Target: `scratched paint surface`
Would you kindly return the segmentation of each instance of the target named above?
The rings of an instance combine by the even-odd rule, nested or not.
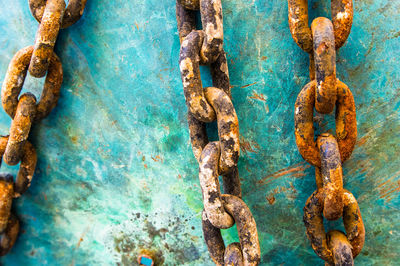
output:
[[[191,151],[186,120],[186,110],[178,66],[179,45],[173,0],[125,1],[121,0],[111,1],[89,0],[83,17],[77,24],[61,32],[55,50],[62,60],[65,74],[59,103],[50,116],[34,126],[30,138],[38,152],[38,166],[32,185],[26,194],[14,201],[13,208],[23,223],[21,233],[11,253],[0,260],[7,265],[131,265],[142,248],[155,253],[159,264],[172,265],[211,265],[201,232],[201,193],[197,176],[198,166]],[[302,219],[302,207],[315,188],[314,171],[300,156],[295,146],[293,112],[297,94],[308,81],[308,56],[292,41],[287,24],[287,1],[283,0],[223,0],[225,47],[228,57],[234,103],[239,119],[242,149],[239,166],[244,198],[255,216],[260,237],[263,265],[322,265],[322,261],[313,252],[306,237]],[[397,60],[400,56],[399,21],[400,1],[357,1],[352,31],[347,42],[337,55],[338,77],[350,87],[355,97],[359,133],[358,142],[352,156],[344,165],[345,187],[358,198],[366,229],[366,241],[363,251],[356,260],[357,265],[398,265],[400,253],[400,134],[400,71]],[[17,50],[33,43],[38,24],[31,15],[26,0],[14,0],[11,5],[0,4],[0,81],[4,78],[9,61]],[[329,0],[310,2],[310,16],[329,15]],[[39,96],[43,80],[27,79],[24,89]],[[11,121],[4,111],[0,111],[0,133],[7,134]],[[227,242],[238,239],[234,228],[223,233]],[[333,129],[332,118],[318,122],[322,130]],[[204,84],[210,85],[210,75],[202,68]],[[17,168],[3,165],[1,170],[16,173]],[[341,228],[340,221],[328,226]]]

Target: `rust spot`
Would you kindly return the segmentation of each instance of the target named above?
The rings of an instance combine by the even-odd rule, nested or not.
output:
[[[269,204],[272,205],[274,204],[276,200],[274,195],[272,192],[270,195],[266,196],[266,198]]]

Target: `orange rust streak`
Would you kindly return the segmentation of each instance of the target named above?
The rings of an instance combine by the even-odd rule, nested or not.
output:
[[[266,99],[266,96],[263,94],[262,93],[258,94],[257,93],[256,91],[253,91],[253,95],[248,98],[253,99],[264,101],[265,103]]]
[[[303,162],[301,163],[298,163],[288,167],[277,171],[265,177],[261,180],[257,181],[257,183],[262,184],[267,184],[279,178],[280,177],[290,174],[294,177],[297,178],[304,176],[305,176],[304,170],[305,170],[310,167],[310,165]]]
[[[240,87],[243,88],[244,88],[252,86],[258,83],[256,82],[242,86]]]

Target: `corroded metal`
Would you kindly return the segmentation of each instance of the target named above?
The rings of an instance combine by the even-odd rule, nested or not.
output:
[[[229,228],[234,224],[234,220],[232,218],[225,210],[222,202],[220,189],[220,185],[218,179],[219,176],[218,171],[218,164],[220,156],[220,146],[218,142],[210,142],[204,149],[201,155],[199,166],[199,176],[200,184],[202,189],[204,210],[208,219],[212,225],[218,228],[224,229]]]
[[[224,265],[229,266],[242,266],[244,265],[243,260],[243,256],[241,248],[240,243],[235,242],[228,245],[225,250],[224,257]]]
[[[314,19],[311,25],[313,40],[313,49],[315,69],[316,87],[315,108],[317,112],[324,114],[331,113],[334,108],[336,101],[337,90],[336,83],[336,55],[335,44],[332,22],[326,18],[321,17]]]
[[[321,163],[320,157],[316,142],[314,139],[313,114],[315,99],[316,80],[313,80],[304,87],[298,96],[295,105],[295,131],[296,143],[300,153],[306,161],[315,166],[320,167]],[[336,126],[336,138],[338,143],[341,160],[343,162],[349,158],[354,148],[357,136],[357,131],[355,105],[353,95],[347,86],[343,83],[337,80],[338,94],[337,93]]]
[[[344,190],[344,196],[343,200],[344,202],[343,217],[343,221],[347,237],[352,247],[352,253],[354,258],[360,253],[363,247],[365,239],[365,230],[359,206],[354,196],[350,191]]]
[[[208,219],[206,214],[204,210],[203,209],[202,216],[202,226],[203,236],[209,252],[211,258],[216,265],[224,265],[224,263],[225,245],[219,228],[214,227]]]
[[[335,44],[336,50],[343,46],[347,39],[350,33],[352,25],[353,19],[353,0],[331,0],[331,7],[332,21],[334,29],[335,40]]]
[[[23,149],[29,134],[31,127],[33,123],[36,111],[36,98],[33,94],[29,93],[24,93],[20,98],[17,106],[17,110],[13,120],[12,121],[10,129],[10,133],[5,151],[3,157],[5,162],[10,165],[14,165],[18,163],[21,158],[23,153]]]
[[[27,140],[23,149],[23,155],[22,153],[20,168],[17,175],[14,186],[14,197],[17,198],[27,190],[30,186],[34,173],[36,166],[37,160],[37,156],[36,151],[32,144]]]
[[[177,4],[178,3],[184,7],[185,9],[192,10],[199,10],[200,8],[200,4],[201,0],[177,0]]]
[[[191,32],[196,29],[195,12],[191,10],[190,10],[186,7],[184,8],[180,2],[185,2],[181,0],[176,0],[176,17],[178,26],[178,30],[181,44],[187,35]]]
[[[327,235],[328,243],[328,247],[332,252],[333,260],[333,264],[329,263],[326,262],[325,265],[344,266],[353,266],[354,264],[352,252],[350,243],[346,236],[343,232],[335,230],[331,230]]]
[[[205,88],[205,96],[207,100],[216,112],[217,118],[219,141],[221,149],[221,155],[219,161],[219,173],[224,174],[230,172],[237,164],[240,152],[239,137],[239,128],[237,115],[233,105],[228,95],[223,90],[212,87]]]
[[[213,87],[219,88],[223,90],[230,98],[231,96],[231,90],[229,76],[228,66],[226,56],[226,54],[223,48],[222,49],[217,59],[211,65],[210,64]]]
[[[176,0],[176,15],[181,45],[179,63],[186,102],[188,109],[188,123],[193,152],[199,164],[199,177],[202,189],[204,209],[202,215],[203,234],[211,257],[216,265],[257,265],[260,260],[260,251],[256,226],[250,211],[241,199],[241,192],[239,175],[237,165],[240,151],[238,121],[236,113],[231,100],[228,66],[225,52],[223,48],[223,30],[221,0],[205,0],[197,2],[199,6],[203,30],[196,30],[196,13],[191,10],[198,10],[195,1]],[[219,229],[231,227],[236,220],[241,243],[233,243],[226,248]],[[210,64],[213,87],[203,88],[200,73],[200,64]],[[219,141],[209,143],[205,123],[217,119]],[[220,194],[219,175],[222,175],[224,195]],[[231,201],[225,197],[235,197]],[[235,206],[240,206],[241,213]]]
[[[337,104],[335,117],[336,125],[336,136],[338,143],[340,153],[341,161],[344,162],[350,157],[354,149],[355,144],[357,139],[357,129],[356,112],[354,98],[352,93],[346,84],[338,80],[337,83],[337,88],[338,92],[337,97]]]
[[[323,214],[326,219],[331,220],[336,220],[342,216],[343,208],[343,183],[342,168],[338,145],[335,137],[328,133],[324,133],[318,137],[317,142],[320,153],[321,161],[321,170],[323,186],[324,200],[324,205]]]
[[[343,188],[342,162],[346,161],[350,156],[354,148],[357,136],[356,110],[353,95],[347,86],[336,78],[336,50],[342,46],[350,33],[353,16],[353,9],[352,0],[331,0],[332,22],[328,18],[318,17],[311,23],[311,30],[308,25],[308,0],[288,0],[289,27],[293,38],[300,47],[310,54],[310,64],[309,68],[311,81],[300,91],[295,104],[295,134],[296,142],[299,152],[306,161],[315,166],[315,177],[317,189],[308,199],[305,207],[303,220],[307,230],[307,235],[316,254],[326,261],[326,265],[354,265],[353,260],[361,250],[364,242],[364,228],[357,202],[352,194]],[[324,114],[332,112],[336,104],[336,111],[335,117],[336,125],[336,138],[328,133],[322,133],[315,141],[314,130],[314,107],[317,112]],[[338,231],[325,232],[322,213],[327,220],[335,220],[343,216],[347,236]]]
[[[308,23],[309,19],[308,14],[308,0],[288,0],[288,17],[289,27],[293,38],[299,47],[310,54],[313,48],[313,37]],[[353,5],[352,0],[331,0],[331,10],[335,39],[335,47],[338,49],[343,46],[350,33],[353,17]]]
[[[221,52],[223,48],[223,21],[221,0],[200,0],[200,7],[201,19],[204,33],[205,33],[204,41],[203,41],[200,53],[201,61],[205,63],[213,63],[217,59]]]
[[[20,166],[14,185],[14,198],[18,197],[26,191],[29,187],[31,183],[34,173],[37,161],[37,156],[36,151],[33,146],[28,140],[23,147]],[[9,137],[10,136],[4,136],[0,138],[0,157],[2,157],[5,151]]]
[[[13,179],[12,175],[8,174],[0,174],[0,233],[2,233],[6,230],[10,216],[11,212],[12,201],[14,193]]]
[[[14,244],[17,238],[19,231],[20,227],[18,218],[12,214],[11,214],[6,228],[4,232],[0,234],[0,256],[4,256],[5,255],[10,251]]]
[[[308,23],[309,18],[308,17],[308,0],[288,0],[288,17],[289,27],[293,38],[299,47],[305,51],[311,53],[313,49],[313,43],[311,30]]]
[[[51,58],[50,57],[50,62],[47,74],[41,95],[39,101],[37,105],[37,112],[35,118],[36,121],[47,117],[57,104],[58,100],[60,96],[60,90],[63,79],[63,70],[61,62],[58,56],[54,52]]]
[[[186,102],[189,110],[195,118],[203,122],[210,122],[215,121],[216,117],[214,110],[205,98],[200,75],[200,67],[199,69],[200,58],[199,54],[204,37],[204,33],[201,31],[192,31],[184,40],[181,45],[179,63]]]
[[[2,105],[4,109],[11,118],[14,118],[18,102],[18,97],[22,89],[26,76],[29,64],[33,51],[33,46],[28,46],[18,51],[14,56],[10,63],[2,86],[1,95]],[[56,105],[60,94],[60,90],[63,78],[63,74],[61,62],[55,53],[53,53],[50,59],[50,63],[41,96],[37,108],[36,120],[41,119],[47,116]]]
[[[37,33],[33,52],[29,66],[29,71],[32,76],[37,77],[42,77],[46,74],[50,61],[61,24],[65,8],[65,4],[64,0],[47,0],[43,15]]]
[[[304,213],[303,220],[307,230],[306,231],[307,235],[316,254],[329,263],[334,263],[334,260],[332,252],[328,246],[328,242],[323,223],[323,218],[322,214],[324,206],[323,192],[321,189],[314,192],[308,199],[304,208]],[[346,230],[347,238],[351,245],[353,258],[355,258],[360,252],[363,246],[365,237],[365,231],[359,208],[356,200],[350,192],[344,189],[343,200],[344,205],[343,212],[343,222]]]
[[[81,17],[83,14],[87,0],[69,0],[67,8],[65,10],[63,18],[62,16],[62,21],[61,28],[66,28],[72,25],[78,21]],[[43,15],[45,11],[45,7],[47,3],[50,0],[29,0],[29,6],[32,14],[38,22],[41,22]]]
[[[256,223],[250,210],[244,202],[239,198],[233,195],[223,194],[222,198],[224,202],[224,207],[227,212],[233,217],[236,223],[237,228],[241,247],[243,255],[244,265],[258,265],[261,259],[260,254],[260,248],[257,230]]]
[[[235,219],[238,232],[243,259],[243,265],[258,265],[260,261],[260,249],[256,224],[254,219],[247,205],[239,198],[233,195],[221,194],[225,210]],[[212,225],[208,220],[206,213],[203,211],[203,232],[209,252],[214,262],[218,265],[224,265],[225,259],[225,254],[229,254],[225,250],[225,246],[221,236],[220,230],[212,226]],[[226,256],[228,262],[230,256]]]
[[[10,213],[12,198],[17,198],[29,188],[33,177],[37,161],[36,151],[32,144],[27,141],[32,124],[48,115],[58,102],[63,75],[63,70],[60,60],[53,51],[59,30],[63,21],[63,26],[68,26],[74,23],[82,14],[86,0],[70,0],[64,17],[65,5],[64,0],[30,0],[29,4],[32,12],[40,22],[34,46],[28,46],[18,51],[12,58],[2,85],[1,94],[1,100],[4,110],[12,119],[9,136],[0,137],[0,155],[8,165],[14,165],[20,162],[20,168],[14,183],[12,175],[0,176],[0,256],[5,255],[13,246],[18,235],[19,227],[18,219]],[[47,74],[39,102],[37,104],[36,97],[31,93],[27,92],[19,97],[28,71],[32,76],[41,77]]]

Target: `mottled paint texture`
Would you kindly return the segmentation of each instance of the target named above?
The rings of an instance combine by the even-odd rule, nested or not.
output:
[[[154,256],[157,263],[168,265],[212,265],[201,232],[202,199],[198,176],[198,164],[192,153],[187,125],[187,113],[179,69],[179,40],[175,15],[175,0],[111,1],[90,0],[81,19],[71,27],[61,30],[55,48],[64,68],[64,79],[58,104],[49,116],[33,126],[29,139],[38,151],[38,166],[30,187],[24,195],[13,202],[13,208],[21,221],[21,233],[11,253],[0,259],[5,265],[132,265],[141,250]],[[257,223],[262,254],[261,265],[323,265],[322,260],[315,255],[307,238],[302,220],[305,201],[316,189],[314,171],[301,157],[296,147],[294,133],[294,105],[298,93],[308,81],[308,55],[295,44],[289,31],[286,0],[223,0],[222,4],[224,19],[224,48],[227,53],[234,105],[239,119],[241,148],[239,167],[243,196]],[[365,247],[355,261],[356,265],[395,265],[400,255],[400,155],[400,70],[397,63],[400,57],[399,1],[381,0],[354,0],[354,22],[348,41],[337,53],[337,77],[352,89],[357,109],[358,139],[353,154],[343,165],[344,188],[352,192],[358,201],[365,225],[366,235]],[[38,22],[31,16],[27,0],[15,0],[12,5],[0,5],[0,79],[2,83],[11,57],[20,49],[34,43]],[[329,16],[330,0],[315,1],[309,3],[310,21],[317,16]],[[29,91],[39,98],[44,81],[28,77],[23,92]],[[334,118],[317,116],[318,133],[334,128]],[[11,118],[0,110],[0,133],[8,134]],[[223,232],[226,242],[238,241],[236,228]],[[211,80],[207,67],[202,67],[203,86],[210,86]],[[344,229],[339,221],[326,223],[326,228]],[[7,167],[4,163],[0,171],[18,172],[18,166]],[[210,136],[217,140],[216,127],[210,127]]]

